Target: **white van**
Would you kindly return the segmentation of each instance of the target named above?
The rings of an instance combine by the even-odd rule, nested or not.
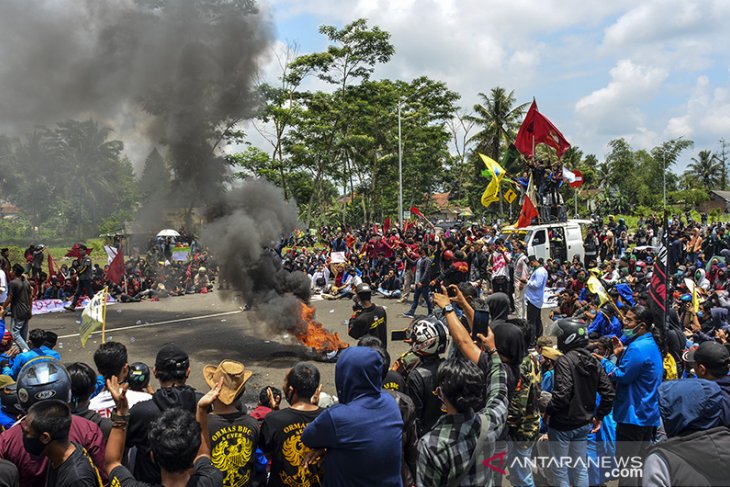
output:
[[[546,224],[534,225],[518,229],[513,226],[507,226],[502,229],[500,236],[505,240],[512,239],[519,239],[526,243],[527,255],[534,255],[545,260],[549,258],[564,261],[571,261],[576,256],[584,263],[585,257],[583,232],[581,226],[591,224],[591,220],[569,220],[565,222],[559,222]]]

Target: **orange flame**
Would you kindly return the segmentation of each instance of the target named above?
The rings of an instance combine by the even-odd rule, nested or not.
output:
[[[306,326],[306,332],[302,333],[295,333],[296,338],[304,345],[313,348],[316,352],[329,351],[337,351],[348,347],[348,344],[343,342],[339,337],[338,333],[334,333],[324,328],[323,324],[314,319],[315,309],[301,302],[300,315],[300,319]]]

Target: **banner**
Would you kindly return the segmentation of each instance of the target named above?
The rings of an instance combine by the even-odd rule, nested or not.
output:
[[[32,310],[32,315],[38,315],[52,313],[62,312],[66,311],[63,307],[69,305],[69,302],[58,299],[42,299],[33,301]],[[77,305],[77,309],[86,307],[90,300],[87,298],[82,299]],[[115,298],[109,295],[107,299],[107,305],[116,303]]]
[[[181,261],[186,262],[190,260],[190,252],[191,250],[189,246],[182,247],[172,247],[172,262],[176,262]]]
[[[106,310],[106,302],[107,289],[105,288],[95,295],[83,310],[80,328],[80,338],[83,349],[89,337],[97,328],[102,327],[103,333]]]

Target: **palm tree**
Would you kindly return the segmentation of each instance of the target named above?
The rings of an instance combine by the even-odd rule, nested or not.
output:
[[[695,175],[705,189],[709,191],[719,184],[722,176],[722,165],[711,151],[707,150],[703,150],[699,152],[697,157],[692,158],[693,163],[689,165],[689,172]]]
[[[480,130],[469,140],[476,143],[476,151],[487,155],[496,161],[500,161],[503,147],[513,142],[528,104],[525,103],[515,107],[514,91],[507,92],[503,87],[496,87],[491,89],[490,94],[479,93],[478,95],[484,104],[473,105],[474,115],[465,116],[464,119],[475,124]],[[484,167],[479,167],[479,174]]]

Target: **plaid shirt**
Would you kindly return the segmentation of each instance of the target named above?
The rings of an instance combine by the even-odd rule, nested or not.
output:
[[[499,355],[495,353],[485,361],[487,355],[483,353],[480,359],[480,366],[488,365],[487,384],[487,399],[485,407],[477,413],[447,415],[440,418],[432,430],[420,440],[416,485],[426,487],[447,486],[461,475],[471,458],[480,432],[482,421],[487,421],[487,435],[482,452],[478,454],[468,474],[463,477],[459,485],[481,487],[492,486],[492,472],[481,463],[493,454],[496,439],[506,422],[508,406],[506,378],[506,370],[500,360]]]

